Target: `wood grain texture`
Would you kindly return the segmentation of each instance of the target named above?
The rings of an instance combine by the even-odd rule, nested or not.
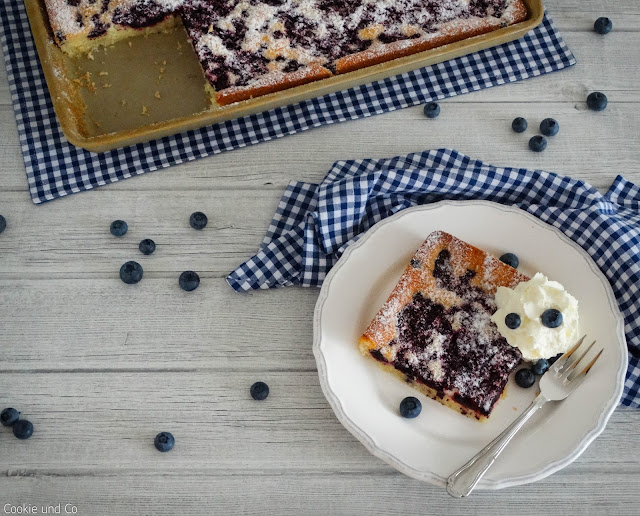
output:
[[[223,281],[227,273],[257,250],[286,183],[292,180],[320,181],[334,160],[389,156],[447,146],[497,165],[542,168],[584,179],[604,191],[618,173],[640,183],[640,66],[636,49],[640,44],[640,6],[635,0],[548,0],[547,7],[579,63],[570,70],[443,101],[440,118],[426,121],[420,106],[361,120],[326,127],[157,172],[35,207],[29,198],[5,69],[0,68],[0,209],[10,225],[0,237],[0,408],[16,405],[37,429],[30,441],[15,440],[5,428],[0,433],[0,515],[5,504],[76,505],[80,514],[494,514],[634,514],[640,485],[640,411],[617,409],[604,432],[573,465],[537,483],[496,492],[477,492],[470,500],[453,500],[441,489],[409,479],[369,454],[338,422],[320,391],[312,349],[312,317],[318,290],[291,288],[237,295]],[[526,145],[542,118],[554,116],[562,127],[543,154],[530,153]],[[117,277],[121,263],[136,258],[146,270],[141,284],[127,287]],[[161,430],[173,431],[177,441],[174,451],[163,455],[152,449],[153,436]],[[194,293],[184,293],[177,285],[178,274],[188,268],[199,272],[203,283]],[[608,94],[610,105],[604,113],[589,112],[583,104],[587,94],[596,89]],[[249,386],[258,379],[270,384],[271,396],[259,405],[248,397]],[[209,214],[209,226],[200,233],[188,227],[188,215],[197,209]],[[593,33],[593,21],[602,14],[614,19],[614,32],[604,37]],[[118,217],[127,220],[130,230],[121,240],[108,234],[109,223]],[[143,257],[136,248],[141,238],[153,238],[158,245],[155,255]],[[515,116],[526,116],[531,128],[523,135],[514,135],[509,126]]]

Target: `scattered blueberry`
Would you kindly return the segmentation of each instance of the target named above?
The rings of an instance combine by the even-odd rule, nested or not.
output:
[[[532,372],[536,375],[542,375],[549,369],[550,365],[550,364],[549,360],[545,359],[539,359],[531,368]]]
[[[548,136],[553,136],[557,134],[559,130],[559,124],[555,119],[551,118],[546,118],[541,122],[540,127],[540,131],[543,135]]]
[[[513,253],[506,253],[501,256],[500,257],[500,261],[514,268],[518,268],[519,264],[519,260],[517,256]]]
[[[0,215],[0,233],[1,233],[6,229],[7,223],[6,225],[6,220],[4,216]]]
[[[549,328],[556,328],[560,326],[563,322],[563,318],[562,314],[559,310],[555,309],[549,309],[544,311],[541,317],[542,323],[545,326]]]
[[[111,234],[117,237],[122,237],[128,231],[128,226],[126,222],[122,220],[116,220],[111,223],[110,228]]]
[[[512,125],[512,129],[517,133],[521,133],[527,130],[528,124],[526,119],[522,117],[518,117],[513,120]]]
[[[605,17],[599,17],[594,24],[594,28],[596,32],[603,35],[608,33],[612,30],[613,26],[612,22],[609,18]]]
[[[263,382],[259,381],[253,384],[250,389],[250,393],[253,399],[261,401],[267,398],[269,394],[269,388],[267,384]]]
[[[13,408],[4,408],[0,414],[0,423],[4,426],[11,426],[19,420],[20,412]]]
[[[199,285],[200,279],[197,273],[193,271],[185,271],[180,275],[179,280],[179,284],[182,289],[186,291],[192,291],[196,289]]]
[[[532,137],[529,141],[529,147],[532,151],[536,152],[540,152],[544,151],[547,146],[547,140],[543,136],[537,135]]]
[[[510,329],[517,329],[521,324],[521,320],[520,316],[516,313],[509,313],[505,318],[505,325]]]
[[[27,439],[32,436],[34,428],[32,423],[28,420],[20,419],[13,424],[13,432],[15,437],[19,439]]]
[[[427,103],[424,107],[424,115],[428,118],[436,118],[440,113],[440,105],[435,102],[429,102],[431,103]]]
[[[201,230],[205,228],[208,222],[208,218],[204,213],[200,212],[193,212],[190,217],[190,223],[191,227],[197,230]]]
[[[553,365],[563,354],[564,353],[560,353],[555,356],[548,359],[548,361],[549,365]]]
[[[174,436],[169,432],[161,432],[155,437],[154,441],[154,445],[157,450],[161,452],[167,452],[171,450],[174,446],[175,442]]]
[[[138,263],[134,261],[129,261],[121,266],[120,271],[120,277],[123,282],[127,284],[135,284],[139,282],[142,278],[143,274],[143,270],[142,266]]]
[[[151,239],[144,239],[140,242],[139,246],[139,250],[145,255],[149,255],[152,254],[155,250],[156,246],[155,242]]]
[[[596,111],[601,111],[605,109],[607,105],[608,101],[606,95],[601,92],[593,92],[588,95],[587,100],[587,105],[591,110]]]
[[[518,386],[525,388],[531,387],[535,382],[535,376],[531,369],[524,368],[517,371],[515,375],[515,380]]]
[[[421,402],[417,398],[409,396],[403,399],[401,403],[399,408],[401,416],[405,418],[414,418],[418,416],[421,412]]]

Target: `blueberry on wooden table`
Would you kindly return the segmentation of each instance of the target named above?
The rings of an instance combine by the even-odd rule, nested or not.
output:
[[[529,147],[532,151],[537,152],[541,152],[545,150],[547,146],[547,140],[543,136],[537,135],[532,137],[529,141]]]
[[[122,237],[128,231],[128,226],[126,222],[122,220],[116,220],[111,223],[110,228],[111,234],[117,237]]]
[[[599,17],[594,24],[594,30],[598,33],[602,35],[608,34],[612,30],[613,26],[612,22],[609,18],[605,17]]]
[[[601,92],[593,92],[588,95],[587,100],[587,105],[591,110],[596,111],[600,111],[604,110],[607,106],[608,100],[605,94]]]
[[[171,450],[174,446],[175,442],[174,436],[169,432],[161,432],[155,437],[154,441],[154,445],[157,450],[161,452],[167,452]]]
[[[414,418],[418,416],[421,412],[421,404],[420,400],[414,397],[410,396],[403,399],[400,405],[399,410],[402,417],[407,418]]]
[[[250,389],[250,393],[253,399],[259,401],[263,400],[267,398],[269,394],[269,388],[267,384],[263,382],[259,381],[253,384]]]
[[[123,282],[127,284],[135,284],[139,282],[143,276],[143,270],[142,266],[138,263],[134,261],[129,261],[121,266],[120,271],[120,277]]]
[[[525,368],[517,371],[515,375],[515,380],[518,386],[525,388],[530,388],[535,382],[535,376],[532,370],[527,368]]]
[[[500,256],[500,261],[514,268],[518,268],[519,264],[519,260],[517,256],[513,253],[504,253],[504,254]]]
[[[5,217],[2,215],[0,215],[0,233],[1,233],[5,230],[7,225]]]
[[[518,117],[513,120],[512,124],[512,128],[514,132],[519,133],[526,131],[528,124],[526,119],[522,117]]]
[[[546,118],[541,122],[540,127],[540,131],[543,135],[548,136],[553,136],[557,134],[559,130],[559,124],[555,119],[551,118]]]
[[[20,412],[13,408],[4,408],[0,414],[0,423],[4,426],[11,426],[20,419],[19,418]]]
[[[196,289],[199,285],[200,279],[197,273],[193,271],[185,271],[180,275],[179,280],[179,285],[183,290],[188,291],[192,291]]]
[[[190,223],[191,227],[197,230],[201,230],[205,228],[208,222],[208,218],[204,213],[200,212],[193,212],[190,217]]]
[[[146,238],[142,240],[139,245],[139,249],[141,253],[145,255],[149,255],[153,253],[155,250],[156,246],[155,242],[151,239]]]
[[[424,115],[428,118],[436,118],[440,113],[440,106],[435,102],[430,102],[425,105],[423,109]]]
[[[13,433],[16,438],[24,440],[29,438],[32,436],[34,428],[32,423],[28,420],[20,419],[13,424]]]

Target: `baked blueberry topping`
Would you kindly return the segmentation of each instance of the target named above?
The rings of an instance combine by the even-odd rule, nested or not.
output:
[[[544,311],[541,317],[542,324],[546,327],[551,328],[556,328],[560,326],[563,322],[563,318],[562,314],[559,310],[555,309],[549,309]]]
[[[612,21],[606,17],[599,17],[594,24],[594,30],[598,33],[604,35],[612,31],[613,25]]]
[[[403,399],[399,406],[399,410],[402,417],[407,418],[414,418],[418,416],[421,412],[421,408],[422,408],[420,400],[414,397],[410,396]]]
[[[20,412],[13,408],[4,408],[0,414],[0,423],[4,426],[12,426],[15,422],[19,420]]]
[[[190,223],[191,227],[197,230],[202,230],[207,225],[208,219],[204,213],[200,212],[193,212],[190,217]]]
[[[532,137],[529,141],[529,147],[532,151],[536,152],[540,152],[544,151],[547,146],[547,140],[543,136],[537,135]]]
[[[428,118],[436,118],[440,113],[440,107],[437,103],[433,102],[430,102],[424,106],[424,115]]]
[[[135,284],[139,282],[142,278],[143,274],[143,270],[142,266],[138,263],[134,261],[129,261],[121,266],[120,271],[120,277],[123,282],[127,284]]]
[[[517,256],[513,253],[504,253],[504,254],[500,256],[500,261],[512,267],[517,269],[519,265],[519,260]]]
[[[549,360],[545,359],[539,359],[538,361],[533,364],[531,368],[532,372],[536,375],[542,375],[549,369],[550,365]]]
[[[167,452],[171,450],[174,446],[175,442],[174,436],[169,432],[161,432],[155,437],[154,441],[154,445],[157,450],[161,452]]]
[[[535,376],[532,370],[527,368],[524,368],[517,371],[515,375],[515,380],[518,386],[525,388],[530,388],[535,382]]]
[[[119,237],[123,236],[128,231],[128,226],[126,222],[122,220],[116,220],[111,223],[110,227],[110,231],[113,236]]]
[[[259,401],[263,400],[267,398],[269,394],[269,388],[267,384],[263,382],[259,381],[253,384],[250,388],[250,393],[252,398]]]
[[[517,329],[521,324],[521,320],[520,316],[516,313],[509,313],[505,318],[505,325],[510,329]]]
[[[152,254],[155,250],[156,246],[155,242],[151,239],[144,239],[140,242],[139,246],[139,250],[145,255],[149,255]]]
[[[605,94],[601,92],[593,92],[588,95],[587,100],[587,105],[591,110],[596,111],[600,111],[604,110],[607,106],[608,100]]]
[[[0,215],[0,233],[1,233],[6,229],[7,223],[6,225],[6,220],[4,216]]]
[[[512,125],[512,129],[517,133],[521,133],[527,130],[528,124],[526,119],[522,117],[518,117],[513,120]]]
[[[543,135],[548,136],[553,136],[557,134],[559,130],[559,125],[557,121],[552,118],[546,118],[541,122],[540,127],[540,131]]]
[[[33,433],[34,428],[32,423],[28,420],[20,419],[13,424],[13,433],[16,438],[21,439],[27,439],[31,437]]]
[[[193,291],[199,286],[200,280],[199,276],[196,272],[192,271],[185,271],[180,275],[179,280],[179,285],[183,290],[188,291]]]

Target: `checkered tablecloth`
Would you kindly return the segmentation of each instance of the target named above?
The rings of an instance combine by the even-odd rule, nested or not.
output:
[[[22,0],[3,0],[0,4],[1,38],[31,197],[36,204],[186,161],[272,139],[327,124],[364,117],[553,72],[575,64],[575,60],[548,16],[538,28],[516,41],[419,70],[293,105],[138,145],[97,154],[74,147],[66,141],[57,122],[39,63]]]
[[[640,408],[640,188],[618,176],[607,193],[603,194],[587,183],[543,171],[494,167],[447,148],[388,159],[340,161],[335,163],[321,184],[291,182],[285,192],[258,253],[242,264],[227,277],[228,284],[237,291],[294,285],[319,286],[346,248],[380,220],[408,207],[450,199],[462,200],[481,199],[519,207],[558,229],[584,249],[609,280],[625,321],[625,331],[629,352],[629,366],[621,404]]]

